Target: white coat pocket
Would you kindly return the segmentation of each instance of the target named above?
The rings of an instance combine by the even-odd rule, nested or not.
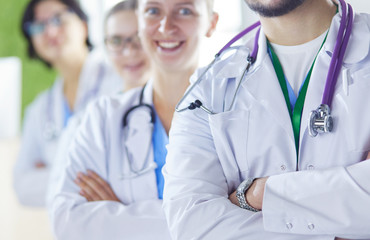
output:
[[[215,146],[221,165],[222,165],[227,179],[232,179],[239,178],[238,172],[248,171],[247,154],[248,131],[249,115],[249,111],[243,110],[236,111],[231,111],[208,116],[211,130]]]

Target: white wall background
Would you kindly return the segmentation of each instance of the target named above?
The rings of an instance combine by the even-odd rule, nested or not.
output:
[[[346,2],[351,4],[355,11],[360,13],[361,12],[370,13],[370,0],[346,0]]]
[[[21,62],[19,58],[15,57],[8,57],[4,58],[0,58],[0,71],[2,75],[0,79],[0,139],[8,138],[12,138],[16,137],[19,133],[21,105]]]

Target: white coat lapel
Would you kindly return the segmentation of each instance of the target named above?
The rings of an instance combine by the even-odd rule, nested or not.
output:
[[[224,78],[237,78],[242,75],[246,65],[250,50],[247,46],[240,46],[240,47],[229,49],[231,50],[226,50],[226,51],[222,56],[221,54],[221,59],[223,59],[228,58],[227,63],[226,65],[223,61],[217,61],[214,66],[214,67],[209,70],[212,75],[217,75],[217,78],[223,79]],[[213,72],[217,69],[219,69],[217,73]],[[231,56],[227,57],[229,54],[233,54]],[[232,68],[229,66],[233,66]]]
[[[152,145],[153,123],[151,123],[151,113],[148,107],[141,106],[131,112],[128,117],[128,125],[124,128],[126,139],[123,139],[125,155],[124,158],[129,165],[123,170],[125,175],[132,176],[139,172],[143,172],[131,179],[133,187],[133,201],[138,201],[148,199],[148,195],[152,195],[153,198],[157,198],[156,183],[154,170],[155,168]],[[144,91],[143,103],[152,105],[152,87],[151,83],[148,83]],[[140,93],[138,95],[138,100],[131,106],[134,106],[139,103],[139,99]],[[140,190],[136,189],[135,186],[140,186]]]
[[[143,169],[143,166],[152,159],[148,160],[148,158],[152,157],[152,139],[153,125],[150,121],[149,112],[145,107],[141,107],[135,110],[129,114],[133,116],[129,116],[128,126],[123,130],[128,132],[124,135],[127,136],[124,142],[132,169],[135,173],[136,172]]]
[[[56,135],[59,137],[64,127],[64,120],[65,116],[64,107],[64,102],[65,100],[63,92],[63,80],[59,78],[58,78],[52,88],[50,94],[52,95],[47,103],[47,108],[51,108],[52,109],[47,109],[48,113],[46,114],[50,114],[51,120],[50,118],[51,124],[54,124],[55,130]]]
[[[104,68],[102,62],[98,58],[99,55],[102,59],[98,50],[94,52],[89,54],[86,59],[80,74],[79,79],[76,98],[75,101],[75,111],[79,111],[85,108],[88,102],[92,100],[92,98],[96,97],[97,92],[95,92],[100,86],[102,79],[104,75]]]
[[[254,174],[258,174],[260,170],[256,161],[259,157],[254,155],[256,145],[252,143],[257,139],[248,139],[249,131],[258,131],[258,129],[251,129],[251,126],[261,126],[256,123],[262,121],[267,124],[276,122],[278,126],[281,126],[281,132],[285,132],[288,137],[287,143],[294,147],[294,137],[290,117],[280,85],[270,59],[267,53],[265,36],[262,34],[259,40],[259,52],[257,56],[257,60],[244,80],[238,93],[238,97],[232,110],[209,116],[210,125],[216,148],[230,188],[235,187],[244,177],[253,177]],[[237,83],[242,73],[239,67],[236,67],[239,76],[231,73],[235,66],[240,65],[244,68],[247,54],[234,57],[234,59],[239,59],[239,63],[228,64],[222,68],[214,81],[218,81],[217,85],[223,84],[222,79],[229,79],[228,84],[232,84],[229,78],[235,78]],[[293,154],[287,153],[287,158],[295,160],[295,151],[293,150]],[[225,95],[233,95],[235,90],[231,90]],[[235,175],[235,169],[239,169],[240,176]],[[265,137],[260,135],[258,140],[262,141]],[[223,97],[228,99],[233,97],[227,96]],[[257,119],[262,116],[265,119]],[[269,145],[266,141],[264,145]],[[219,101],[220,96],[216,98]]]
[[[238,98],[236,104],[243,102],[242,104],[249,104],[247,99],[243,99],[243,96],[251,95],[258,103],[260,103],[285,130],[285,131],[292,139],[294,142],[294,137],[289,113],[285,101],[285,99],[271,61],[267,53],[267,47],[266,38],[262,30],[260,32],[258,43],[258,52],[256,62],[251,67],[249,72],[245,78],[238,94]],[[238,82],[243,73],[246,65],[246,61],[249,51],[247,47],[240,47],[238,50],[227,65],[223,66],[217,75],[217,78],[223,79],[224,78],[235,78],[237,83]],[[254,48],[254,38],[247,44],[250,50]],[[233,99],[229,95],[224,98]],[[241,94],[243,91],[249,94]],[[234,94],[234,90],[231,90],[232,94]],[[226,104],[227,108],[230,104]]]
[[[243,85],[243,91],[248,91],[256,100],[259,103],[269,112],[270,112],[273,118],[276,119],[277,123],[283,127],[285,131],[291,138],[294,142],[294,138],[291,121],[288,109],[286,104],[285,99],[278,80],[271,61],[267,53],[267,49],[266,38],[261,30],[259,41],[259,48],[256,62],[247,77]]]
[[[344,57],[344,64],[353,64],[361,61],[368,55],[370,46],[370,36],[368,33],[368,24],[360,19],[357,14],[355,14],[352,28],[352,32],[356,32],[356,34],[351,34],[347,48]],[[341,6],[342,5],[338,4],[339,11],[334,17],[332,21],[326,43],[323,47],[326,53],[332,56],[333,51],[336,43],[338,31],[339,29],[342,12]]]
[[[42,123],[43,137],[44,142],[43,153],[44,160],[49,161],[53,160],[55,156],[55,153],[58,141],[64,127],[64,117],[63,88],[63,81],[58,77],[50,90],[46,93],[47,101],[45,101],[45,105],[43,111],[45,113],[45,117]]]
[[[151,121],[151,112],[149,108],[145,106],[141,106],[130,112],[127,119],[128,123],[124,130],[126,132],[124,142],[128,155],[130,159],[132,169],[136,171],[141,169],[149,163],[153,162],[152,137],[154,124]],[[143,103],[147,104],[152,105],[152,86],[150,82],[144,89],[144,94]],[[139,98],[140,94],[138,94],[138,98],[132,106],[136,106],[139,102]]]

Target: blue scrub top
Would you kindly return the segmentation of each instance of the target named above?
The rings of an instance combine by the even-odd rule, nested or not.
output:
[[[152,140],[154,156],[154,160],[157,165],[157,168],[155,169],[157,186],[158,192],[158,198],[163,200],[164,179],[162,172],[162,168],[165,163],[165,161],[167,153],[166,145],[168,144],[169,140],[166,132],[157,114],[155,114],[155,120],[153,133]]]
[[[64,116],[63,123],[63,124],[64,129],[67,125],[68,121],[73,114],[73,112],[71,110],[65,97],[63,97],[63,115],[61,116]]]

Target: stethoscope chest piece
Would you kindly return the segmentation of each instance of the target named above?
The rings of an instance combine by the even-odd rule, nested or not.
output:
[[[48,124],[47,122],[43,131],[43,135],[44,139],[47,139],[45,140],[49,141],[53,140],[57,138],[59,134],[58,135],[58,131],[55,125],[55,124],[49,122]]]
[[[310,137],[316,137],[318,133],[327,133],[332,131],[333,127],[333,120],[330,114],[330,110],[329,106],[325,104],[321,104],[316,110],[311,111],[309,118],[308,128]]]

